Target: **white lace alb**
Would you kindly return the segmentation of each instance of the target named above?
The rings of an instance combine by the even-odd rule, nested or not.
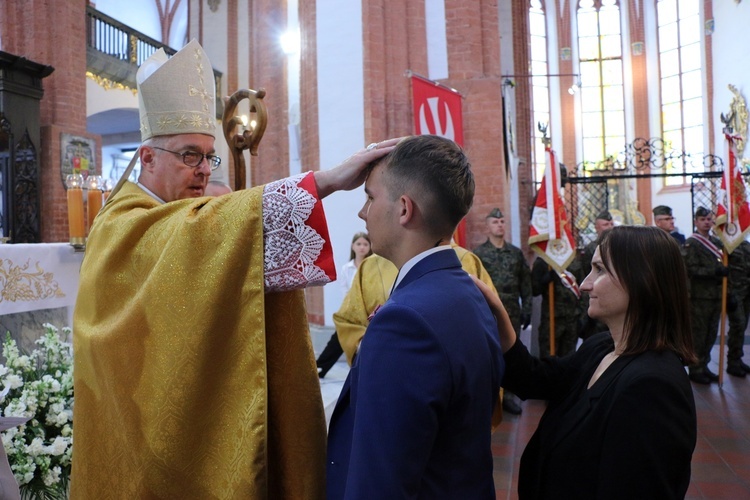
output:
[[[262,201],[264,236],[264,283],[266,292],[288,291],[308,286],[329,283],[330,279],[322,269],[315,265],[324,245],[324,238],[314,229],[306,224],[317,200],[313,195],[297,185],[304,176],[313,174],[305,173],[270,183],[265,186]]]

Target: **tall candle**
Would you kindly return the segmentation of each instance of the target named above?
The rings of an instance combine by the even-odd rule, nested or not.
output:
[[[101,178],[98,176],[91,176],[88,181],[87,205],[88,209],[88,227],[90,232],[94,219],[102,207],[102,201]]]
[[[68,216],[70,244],[77,247],[85,246],[85,224],[83,202],[83,194],[82,187],[83,181],[82,176],[75,174],[67,175],[66,184],[68,188],[67,191]]]
[[[112,180],[110,179],[105,179],[103,182],[103,203],[105,203],[109,196],[112,190],[113,184]]]

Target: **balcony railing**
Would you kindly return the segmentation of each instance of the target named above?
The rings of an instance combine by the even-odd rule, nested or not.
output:
[[[88,5],[87,8],[87,46],[108,55],[139,67],[144,61],[160,48],[163,48],[168,55],[173,55],[176,51],[170,47],[151,38],[125,25]]]
[[[106,88],[129,88],[133,90],[137,89],[136,78],[137,68],[157,50],[162,47],[168,56],[175,54],[176,50],[143,34],[95,9],[87,5],[86,12],[87,71],[95,80]],[[223,104],[220,98],[221,81],[222,73],[214,70],[214,75],[217,91],[217,116],[220,117],[223,110]]]

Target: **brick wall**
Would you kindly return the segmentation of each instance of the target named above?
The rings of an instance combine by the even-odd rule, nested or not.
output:
[[[459,90],[465,98],[463,102],[464,146],[471,161],[476,183],[474,205],[466,219],[467,247],[472,248],[486,240],[485,217],[492,207],[498,206],[505,212],[509,212],[508,184],[502,153],[503,136],[502,131],[503,118],[502,113],[501,86],[499,53],[500,46],[497,2],[492,0],[448,0],[445,5],[448,51],[449,79],[444,83]]]
[[[59,242],[68,240],[67,210],[65,193],[61,178],[60,133],[68,133],[99,139],[86,133],[86,81],[85,13],[86,1],[27,0],[21,8],[6,9],[0,19],[0,31],[3,35],[3,51],[22,56],[41,64],[54,66],[55,70],[51,75],[43,80],[44,95],[40,104],[41,144],[36,145],[39,152],[41,172],[41,233],[43,242]],[[100,153],[97,158],[97,165],[101,165]]]
[[[316,24],[316,7],[315,2],[299,1],[300,42],[301,52],[300,83],[300,128],[301,162],[302,170],[318,170],[320,161],[318,118],[318,100]],[[322,287],[305,289],[309,322],[321,325],[325,323],[324,296]]]

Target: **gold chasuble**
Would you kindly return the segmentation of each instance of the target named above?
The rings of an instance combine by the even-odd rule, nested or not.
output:
[[[324,499],[325,422],[302,291],[264,294],[263,186],[216,198],[194,198],[160,204],[134,184],[128,182],[95,219],[82,266],[79,293],[74,318],[75,377],[74,446],[71,491],[72,499]]]

